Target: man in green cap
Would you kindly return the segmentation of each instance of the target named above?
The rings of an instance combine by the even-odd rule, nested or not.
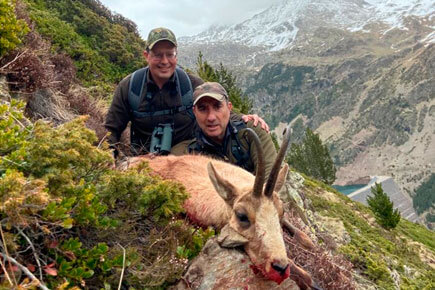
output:
[[[194,139],[184,141],[173,147],[171,153],[175,155],[192,154],[203,154],[212,156],[216,158],[224,160],[239,166],[255,174],[257,163],[257,153],[254,142],[251,135],[247,133],[247,128],[251,128],[259,137],[262,148],[265,161],[265,166],[266,176],[268,176],[271,170],[277,154],[271,136],[264,130],[253,126],[252,122],[245,123],[240,119],[230,118],[232,106],[226,91],[219,83],[213,82],[206,82],[196,88],[193,97],[193,109],[198,125]]]
[[[144,55],[148,63],[147,67],[143,68],[124,78],[118,85],[106,118],[105,127],[110,132],[109,141],[117,157],[117,150],[121,135],[131,121],[130,136],[131,150],[134,155],[145,154],[151,152],[159,154],[165,154],[169,153],[171,146],[194,137],[195,120],[192,111],[192,100],[193,90],[204,82],[200,78],[189,73],[177,66],[177,41],[173,32],[166,28],[155,28],[149,33]],[[255,115],[242,116],[247,120],[253,119],[255,123],[260,122],[263,128],[269,129],[264,122]]]

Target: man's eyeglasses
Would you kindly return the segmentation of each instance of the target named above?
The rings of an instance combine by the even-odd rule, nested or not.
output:
[[[154,60],[158,60],[158,61],[162,60],[165,55],[168,60],[172,60],[176,58],[177,54],[176,50],[175,52],[159,53],[157,53],[151,52],[151,56]]]

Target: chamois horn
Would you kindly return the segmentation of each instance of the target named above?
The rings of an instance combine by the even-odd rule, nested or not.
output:
[[[290,136],[290,130],[291,132],[290,125],[286,128],[285,133],[281,146],[276,158],[275,162],[272,168],[268,179],[265,187],[264,194],[269,197],[272,196],[276,183],[277,178],[279,173],[282,161],[284,160],[286,151],[289,144]]]
[[[255,180],[253,190],[253,195],[257,197],[260,197],[262,193],[264,183],[265,175],[265,165],[264,156],[260,140],[258,136],[255,132],[255,131],[250,128],[246,129],[247,134],[249,134],[254,142],[256,148],[257,154],[257,164]]]

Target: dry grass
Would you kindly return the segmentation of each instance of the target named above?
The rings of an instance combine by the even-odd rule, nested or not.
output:
[[[324,289],[356,289],[356,286],[352,276],[352,269],[353,265],[342,256],[334,255],[330,254],[327,248],[328,244],[325,243],[326,247],[316,243],[314,249],[308,250],[304,248],[292,237],[286,232],[284,234],[284,239],[288,252],[288,256],[298,265],[312,275],[313,281]],[[288,214],[288,219],[294,226],[303,231],[308,235],[312,235],[302,224],[296,214],[291,211]],[[325,241],[324,237],[321,238]],[[331,241],[333,241],[331,236]]]

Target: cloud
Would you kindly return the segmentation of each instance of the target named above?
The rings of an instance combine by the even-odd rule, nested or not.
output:
[[[278,0],[254,0],[250,1],[246,0],[235,1],[233,0],[212,0],[208,1],[180,0],[168,0],[164,1],[158,0],[137,1],[133,0],[101,0],[102,3],[111,10],[121,14],[126,17],[134,21],[138,26],[139,32],[145,39],[149,31],[154,28],[162,26],[172,29],[177,36],[195,35],[203,31],[213,24],[221,24],[221,25],[238,23],[249,18],[265,9]]]

